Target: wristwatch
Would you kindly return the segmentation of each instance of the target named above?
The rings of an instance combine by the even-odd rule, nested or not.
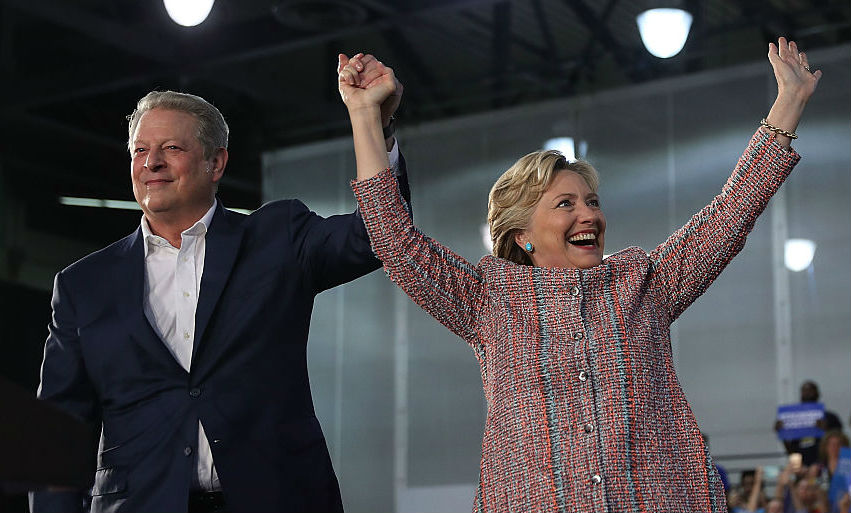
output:
[[[395,132],[395,116],[391,115],[387,126],[383,127],[383,135],[385,140],[393,136]]]

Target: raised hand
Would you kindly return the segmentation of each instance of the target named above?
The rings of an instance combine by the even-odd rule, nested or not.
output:
[[[799,51],[797,45],[794,41],[788,42],[785,37],[779,37],[777,45],[769,43],[768,57],[771,64],[777,81],[779,97],[787,95],[793,98],[806,102],[815,90],[822,75],[821,70],[812,70],[809,66],[806,54]]]
[[[350,59],[344,54],[338,54],[338,87],[342,99],[350,111],[363,108],[380,107],[382,120],[386,123],[398,106],[401,97],[402,87],[391,68],[386,66],[372,55],[359,53]]]
[[[778,87],[778,95],[768,114],[765,119],[768,124],[765,128],[774,132],[778,143],[787,148],[791,145],[791,138],[783,132],[794,133],[799,122],[805,106],[810,97],[814,92],[823,72],[819,70],[811,71],[806,54],[799,51],[796,42],[787,42],[786,38],[780,37],[777,44],[769,43],[768,57],[773,69]]]

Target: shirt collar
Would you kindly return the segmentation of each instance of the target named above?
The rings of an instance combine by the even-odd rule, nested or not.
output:
[[[147,220],[143,213],[140,224],[144,243],[146,256],[150,253],[152,245],[158,247],[171,247],[170,243],[165,239],[152,233]],[[217,198],[214,198],[214,203],[206,213],[188,229],[185,230],[180,234],[194,236],[205,235],[210,225],[218,203]]]

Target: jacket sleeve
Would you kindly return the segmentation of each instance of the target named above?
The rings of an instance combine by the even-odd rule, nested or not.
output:
[[[668,314],[672,322],[704,292],[731,260],[742,248],[758,217],[800,159],[799,155],[792,149],[785,149],[777,143],[774,135],[757,129],[721,191],[709,204],[693,216],[687,223],[651,252],[651,286],[661,287]]]
[[[41,380],[37,395],[40,400],[48,401],[77,419],[100,425],[99,409],[96,395],[85,368],[78,335],[78,323],[75,309],[64,281],[64,275],[61,271],[55,278],[52,305],[53,312],[49,328],[49,334],[45,344],[43,361],[41,371]],[[44,491],[30,492],[30,508],[33,513],[48,512],[69,512],[82,511],[86,494],[84,490]],[[94,467],[90,473],[94,475]]]
[[[479,315],[485,302],[486,289],[482,274],[478,268],[421,232],[414,225],[411,217],[405,208],[405,201],[390,170],[385,170],[372,178],[352,184],[374,252],[382,262],[389,277],[415,302],[449,329],[475,347],[481,346],[478,333]]]
[[[291,214],[294,242],[299,261],[316,293],[353,280],[379,268],[381,264],[370,247],[368,235],[359,208],[351,213],[324,218],[311,211],[300,201],[294,201]],[[403,195],[407,212],[411,215],[410,191],[404,158],[400,154],[399,164],[394,170],[395,178]]]

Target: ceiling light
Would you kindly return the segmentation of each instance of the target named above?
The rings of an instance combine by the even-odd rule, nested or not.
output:
[[[576,160],[575,145],[574,139],[571,137],[559,137],[546,140],[544,144],[544,150],[556,150],[563,154],[568,161]]]
[[[214,0],[163,0],[166,10],[173,21],[180,25],[188,27],[199,25],[207,18],[213,6]]]
[[[812,240],[806,239],[788,239],[785,243],[785,248],[784,257],[785,265],[790,271],[798,272],[806,269],[810,266],[814,256],[816,245]]]
[[[657,8],[645,11],[637,16],[637,22],[641,38],[647,50],[653,55],[660,58],[669,58],[678,54],[684,46],[689,33],[693,18],[691,14],[685,10],[673,8]]]

